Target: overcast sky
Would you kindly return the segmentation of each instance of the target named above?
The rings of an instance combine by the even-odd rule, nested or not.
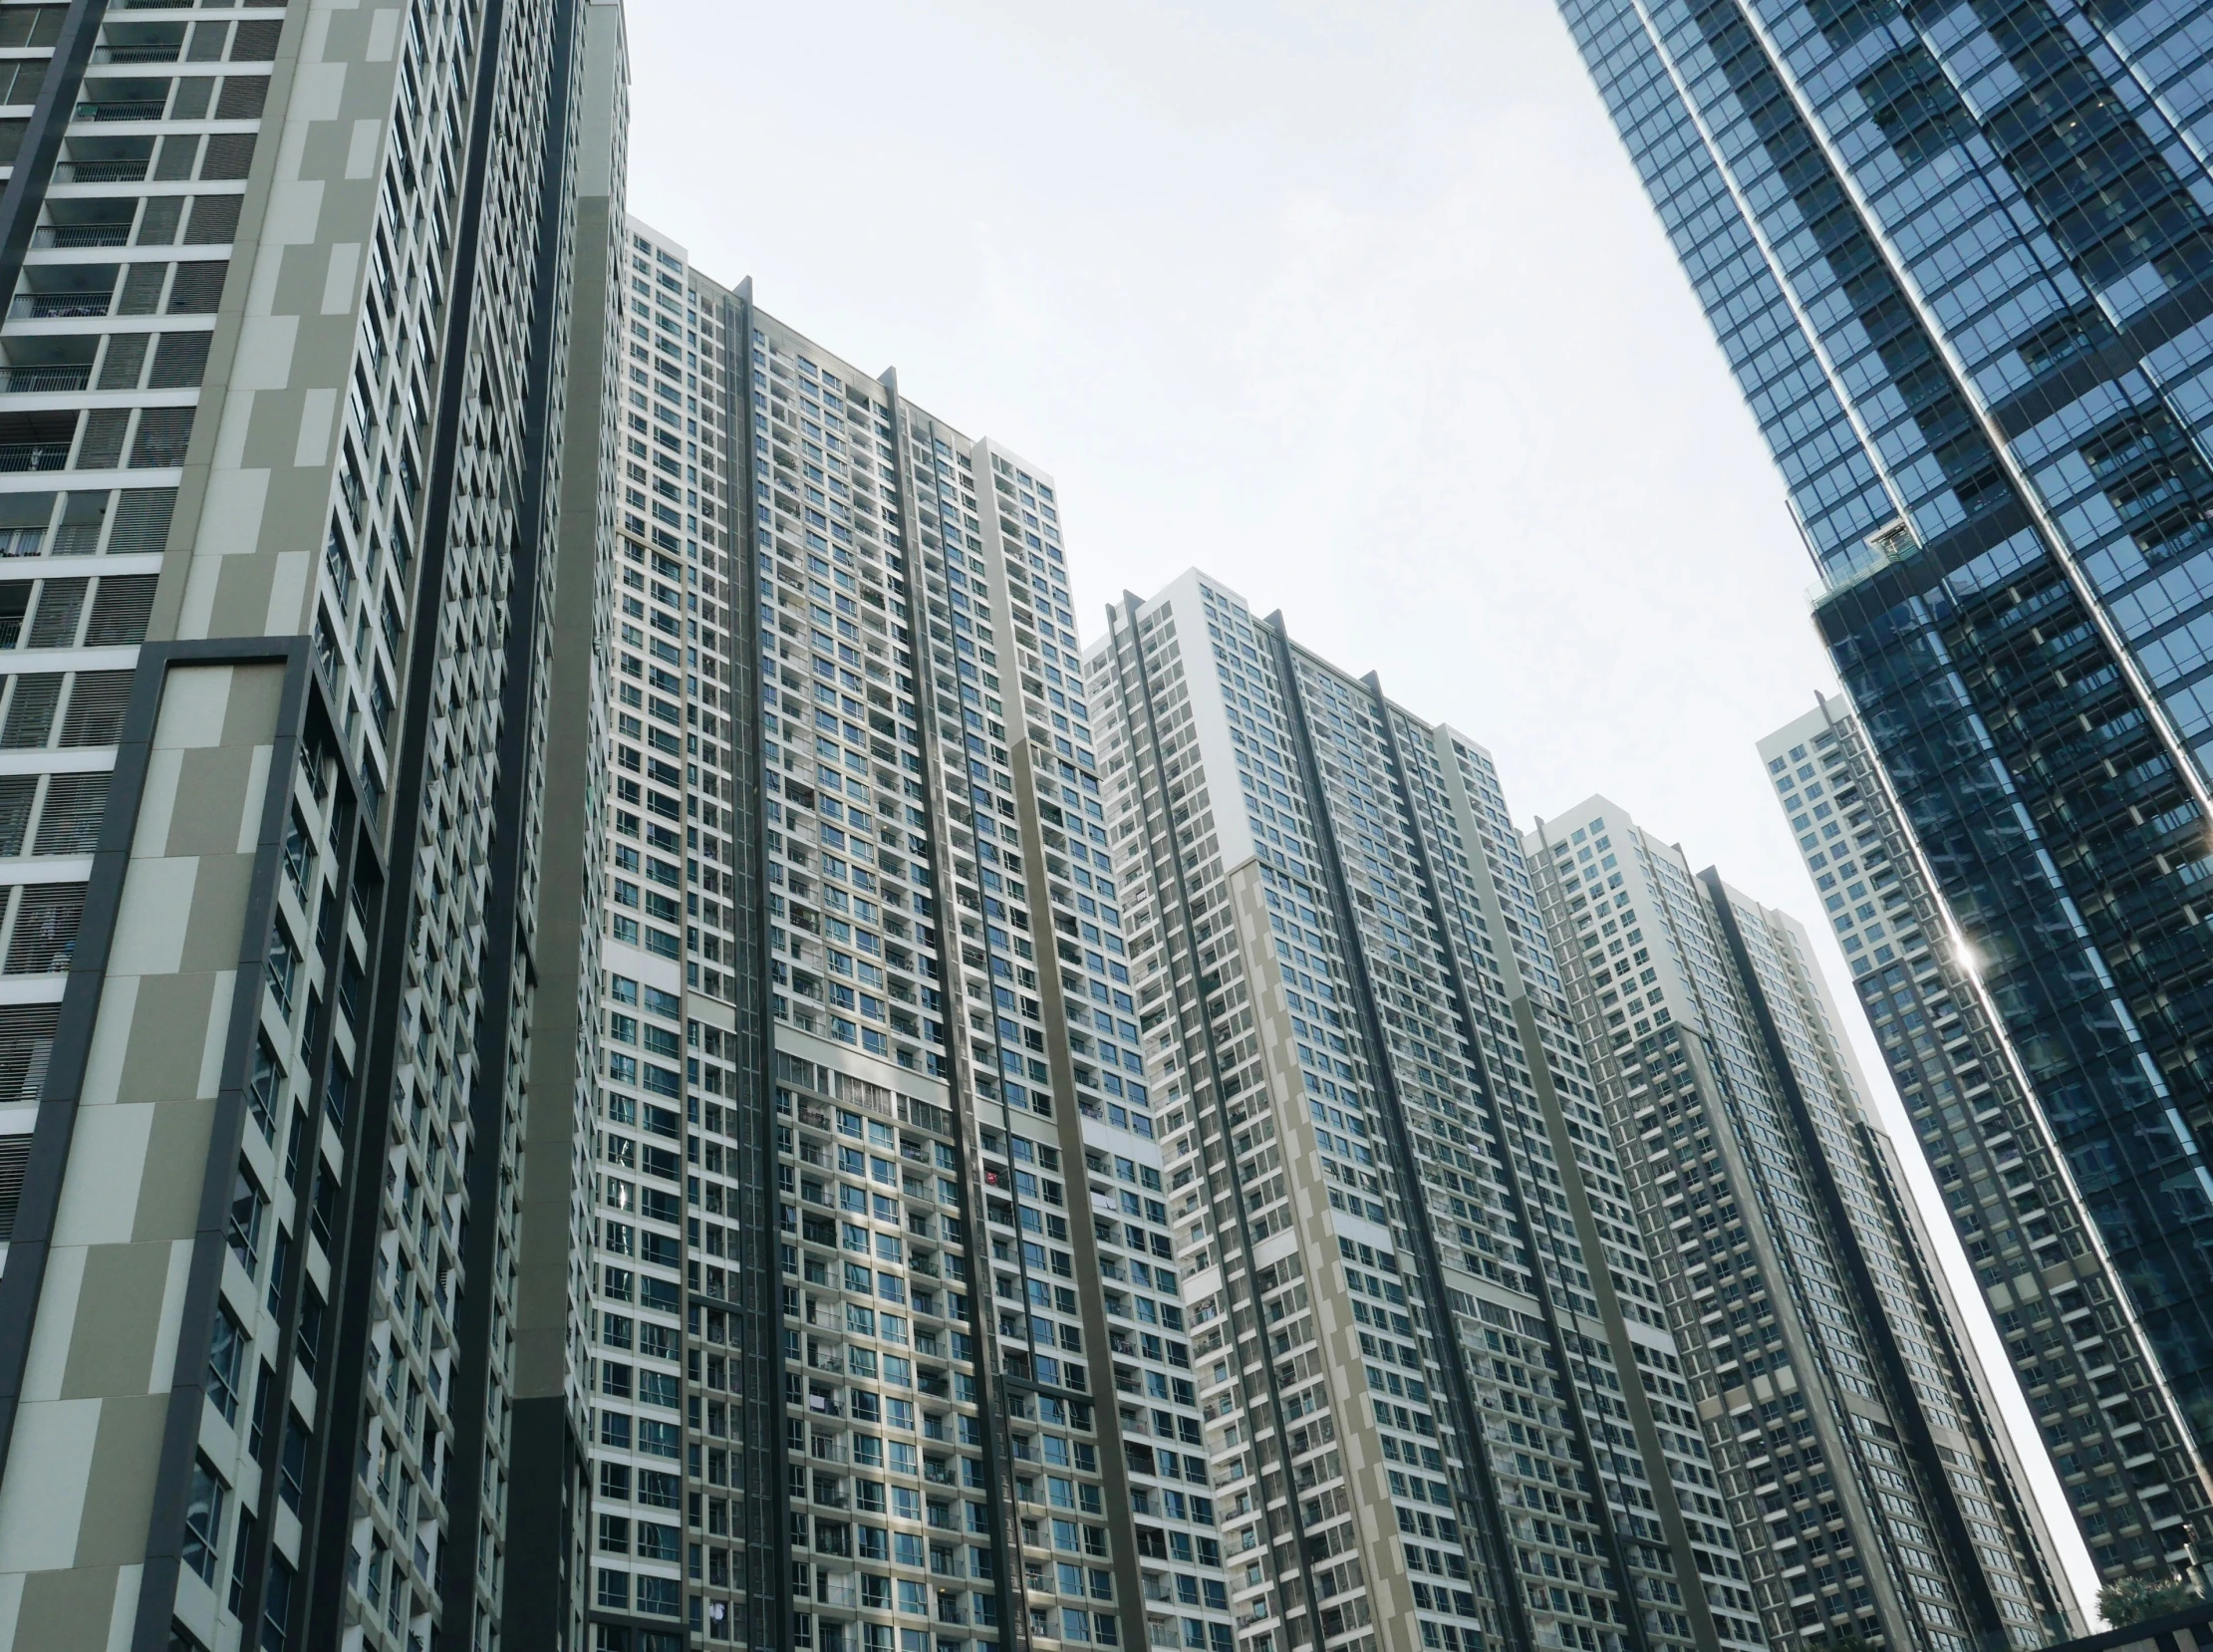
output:
[[[1835,682],[1805,613],[1813,575],[1769,458],[1557,13],[1541,0],[1045,4],[640,0],[632,6],[631,210],[683,244],[714,279],[753,278],[756,303],[855,364],[899,369],[901,391],[961,429],[1001,441],[1057,478],[1083,637],[1123,588],[1148,595],[1189,565],[1205,567],[1305,644],[1490,746],[1520,824],[1602,791],[1741,889],[1816,923],[1816,907],[1753,746]],[[2032,1465],[2079,1577],[2087,1565],[2040,1452]],[[1853,1008],[1863,1065],[1882,1070]],[[1897,1135],[1912,1139],[1878,1075]],[[1848,1002],[1839,955],[1823,958]]]

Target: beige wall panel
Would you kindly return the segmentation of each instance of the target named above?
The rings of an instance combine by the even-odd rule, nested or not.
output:
[[[42,1652],[109,1652],[114,1643],[111,1631],[117,1612],[118,1575],[113,1567],[95,1569],[39,1572],[26,1579],[18,1619],[17,1646]]]
[[[120,896],[117,934],[91,1044],[8,1475],[0,1494],[0,1571],[29,1571],[5,1646],[108,1649],[112,1632],[128,1640],[199,1222],[249,890],[261,830],[284,668],[272,666],[173,668],[168,675],[149,756],[144,804]]]
[[[138,1242],[188,1240],[198,1229],[202,1178],[195,1171],[207,1162],[215,1111],[214,1100],[190,1099],[165,1103],[153,1108],[145,1162],[157,1172],[141,1180],[133,1236]],[[175,1061],[172,1082],[181,1085],[196,1081],[196,1072]]]
[[[179,1099],[194,1092],[186,1089],[187,1075],[179,1071],[179,1051],[204,1044],[212,1008],[211,981],[207,976],[155,976],[137,981],[137,1004],[127,1024],[129,1033],[119,1080],[113,1099],[132,1103]]]
[[[120,901],[110,966],[113,973],[136,975],[173,974],[181,967],[201,864],[195,859],[134,859],[129,869]]]
[[[102,1404],[99,1400],[51,1401],[24,1405],[12,1447],[9,1475],[0,1485],[0,1572],[49,1574],[73,1561],[87,1496],[87,1479],[98,1436]],[[34,1648],[41,1643],[32,1637],[19,1643]]]
[[[168,1402],[166,1394],[143,1394],[105,1400],[92,1456],[88,1493],[77,1535],[76,1565],[81,1568],[134,1564],[142,1558],[150,1512],[150,1502]]]
[[[130,1242],[154,1109],[144,1105],[109,1105],[80,1109],[56,1217],[52,1242],[56,1256],[66,1248]],[[48,1314],[42,1302],[39,1326],[43,1332]]]
[[[87,1066],[80,1096],[80,1126],[86,1116],[84,1109],[106,1106],[120,1099],[146,1099],[138,1094],[125,1092],[131,1044],[130,1030],[133,1025],[140,982],[139,977],[110,975],[107,979],[88,1054]]]

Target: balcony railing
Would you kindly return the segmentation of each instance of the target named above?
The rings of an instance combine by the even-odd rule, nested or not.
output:
[[[57,163],[53,174],[55,183],[80,183],[84,184],[143,181],[151,156],[128,156],[112,158],[64,160]]]
[[[159,121],[164,113],[165,99],[145,100],[84,101],[75,106],[75,120],[99,124]]]
[[[33,246],[37,248],[71,249],[124,246],[128,244],[131,226],[128,222],[116,223],[68,224],[41,225],[34,233]]]
[[[106,317],[112,301],[111,292],[74,292],[18,294],[13,301],[10,311],[11,319],[41,319]]]
[[[93,58],[94,64],[174,63],[180,56],[181,40],[172,42],[157,42],[123,45],[108,45],[97,48]]]
[[[0,473],[56,470],[66,468],[71,443],[33,442],[29,443],[0,443]]]
[[[84,391],[89,385],[90,364],[65,365],[10,368],[0,368],[0,394],[28,394]]]

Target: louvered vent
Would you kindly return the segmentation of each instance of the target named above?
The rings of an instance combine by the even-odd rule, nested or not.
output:
[[[32,1137],[27,1133],[0,1136],[0,1238],[11,1239],[24,1184]]]
[[[43,855],[91,853],[96,847],[104,813],[110,776],[104,772],[53,775],[49,780],[44,805],[40,813],[35,853]]]

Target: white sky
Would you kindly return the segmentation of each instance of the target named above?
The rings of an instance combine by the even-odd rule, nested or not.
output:
[[[631,206],[721,282],[753,276],[757,303],[853,363],[898,367],[902,391],[963,430],[1003,441],[1057,478],[1082,635],[1125,587],[1146,596],[1196,562],[1320,653],[1491,746],[1520,824],[1603,791],[1744,891],[1814,921],[1818,913],[1753,747],[1835,681],[1805,614],[1813,576],[1768,455],[1556,11],[1540,0],[1071,5],[871,0],[768,6],[716,0],[640,0],[632,6]],[[2090,1571],[2046,1460],[2031,1442],[2030,1470],[2086,1603]],[[2017,1421],[2027,1416],[1969,1284],[1993,1373]],[[1922,1173],[1920,1189],[1959,1278],[1965,1267]],[[1840,999],[1849,980],[1825,930],[1811,922]],[[1855,1006],[1846,1012],[1870,1073],[1884,1070]],[[1894,1133],[1919,1162],[1903,1117],[1879,1078]]]

